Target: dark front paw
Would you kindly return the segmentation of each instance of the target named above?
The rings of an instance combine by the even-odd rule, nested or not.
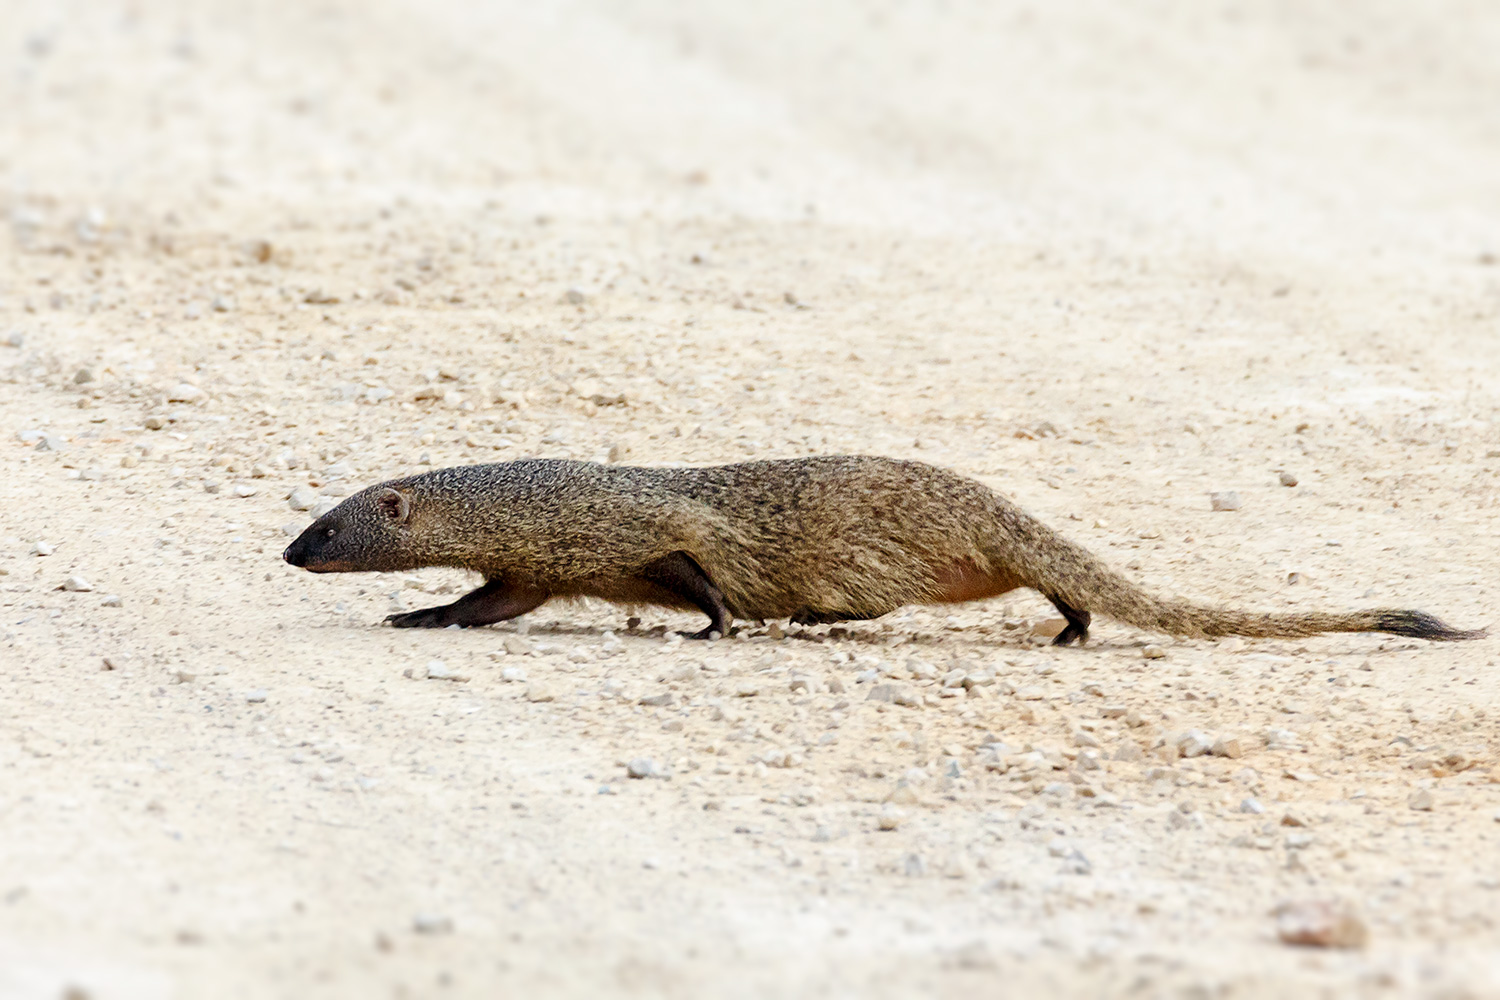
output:
[[[447,625],[446,616],[447,606],[441,606],[409,612],[392,614],[383,620],[396,628],[441,628]]]

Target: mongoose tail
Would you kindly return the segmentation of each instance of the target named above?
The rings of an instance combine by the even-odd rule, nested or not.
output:
[[[1026,585],[1039,591],[1056,605],[1070,624],[1053,642],[1062,646],[1085,637],[1091,613],[1099,613],[1142,629],[1186,637],[1211,637],[1231,635],[1272,638],[1289,638],[1339,632],[1377,632],[1440,641],[1474,640],[1487,636],[1486,630],[1460,630],[1421,610],[1385,608],[1336,613],[1324,612],[1261,613],[1200,605],[1180,600],[1158,598],[1112,570],[1087,551],[1045,528],[1050,537],[1036,537],[1036,552],[1023,555],[1020,561],[1028,570]]]

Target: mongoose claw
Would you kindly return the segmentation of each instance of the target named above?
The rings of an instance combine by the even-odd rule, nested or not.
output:
[[[687,639],[698,640],[716,640],[724,637],[724,635],[716,626],[711,626],[695,633],[681,632],[677,633]]]
[[[390,614],[383,620],[395,628],[440,628],[445,626],[443,613],[446,609],[446,605],[409,612]]]

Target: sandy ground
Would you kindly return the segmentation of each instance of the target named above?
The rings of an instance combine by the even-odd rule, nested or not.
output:
[[[288,495],[336,498],[368,482],[433,466],[546,455],[654,464],[859,451],[922,458],[977,476],[1159,591],[1268,609],[1420,606],[1467,628],[1495,624],[1500,367],[1500,16],[1487,4],[729,4],[133,3],[7,1],[0,15],[0,463],[0,998],[850,995],[1481,996],[1500,994],[1500,689],[1496,639],[1446,646],[1365,634],[1300,641],[1175,641],[1100,621],[1085,649],[1041,646],[1050,607],[1030,593],[829,629],[753,628],[711,645],[662,637],[694,617],[597,605],[549,606],[504,627],[412,633],[377,627],[389,611],[441,602],[470,583],[454,572],[315,578],[280,563],[281,548],[309,520]],[[1275,907],[1335,900],[1369,936],[1363,949],[1281,944]],[[1208,494],[1228,489],[1243,507],[1212,512]],[[421,679],[434,659],[462,680]]]

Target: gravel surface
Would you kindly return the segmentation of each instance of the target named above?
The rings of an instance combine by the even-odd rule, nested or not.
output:
[[[1419,606],[1463,628],[1493,625],[1500,547],[1500,136],[1493,127],[1500,17],[1479,4],[1296,7],[601,3],[93,4],[18,1],[0,24],[0,794],[0,997],[980,996],[1495,995],[1500,876],[1500,683],[1495,639],[1446,646],[1379,635],[1206,642],[1143,634],[1098,617],[1086,648],[1046,646],[1063,622],[1033,593],[817,629],[774,621],[707,644],[676,637],[699,617],[578,601],[482,630],[390,630],[385,615],[453,600],[474,582],[454,572],[313,577],[279,561],[288,537],[361,485],[426,468],[542,455],[655,465],[860,451],[922,459],[978,477],[1156,591],[1271,610]]]

